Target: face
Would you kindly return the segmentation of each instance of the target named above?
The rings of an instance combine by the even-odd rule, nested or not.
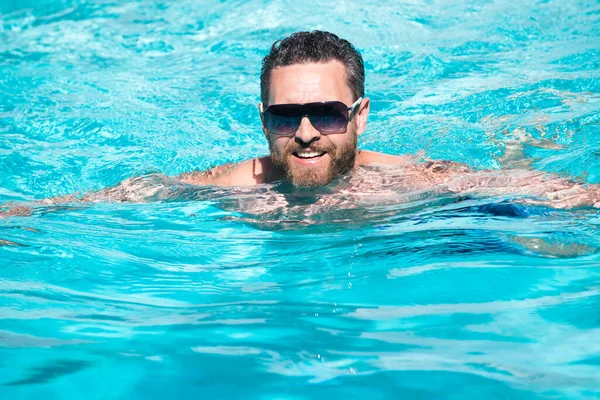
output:
[[[322,134],[312,126],[308,118],[304,118],[295,134],[287,136],[274,135],[262,128],[269,142],[272,161],[290,182],[296,186],[311,187],[327,185],[340,175],[349,172],[355,165],[357,153],[357,136],[364,131],[369,111],[369,100],[364,98],[344,132]],[[264,108],[274,104],[299,104],[329,101],[341,101],[349,107],[355,100],[346,82],[345,66],[337,60],[324,63],[307,63],[275,68],[271,73],[269,99]]]

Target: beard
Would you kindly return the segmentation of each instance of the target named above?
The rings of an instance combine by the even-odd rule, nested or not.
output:
[[[283,174],[287,180],[295,186],[302,187],[315,187],[328,185],[336,178],[349,172],[354,166],[357,148],[357,135],[353,133],[349,141],[338,147],[331,144],[320,143],[320,141],[313,142],[310,146],[310,150],[320,152],[325,152],[329,157],[328,165],[314,167],[298,165],[292,161],[293,153],[300,151],[305,149],[293,139],[289,141],[284,150],[280,152],[275,149],[270,140],[269,143],[272,162]]]

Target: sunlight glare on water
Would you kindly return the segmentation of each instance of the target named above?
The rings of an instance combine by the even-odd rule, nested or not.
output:
[[[562,210],[522,204],[510,196],[457,199],[426,191],[354,198],[330,188],[298,192],[279,184],[240,189],[184,187],[150,174],[142,182],[167,182],[161,195],[146,203],[68,204],[62,207],[36,206],[32,216],[0,219],[0,397],[4,399],[156,398],[177,397],[310,398],[597,398],[600,394],[600,215],[593,209]],[[326,6],[317,1],[170,1],[3,0],[0,6],[0,203],[23,202],[108,188],[127,178],[152,173],[172,175],[268,154],[258,115],[260,62],[274,41],[298,30],[325,29],[351,41],[364,54],[367,92],[372,104],[367,132],[358,139],[360,148],[464,163],[475,169],[531,168],[593,184],[600,183],[599,135],[600,110],[600,5],[595,1],[339,1]],[[383,179],[377,170],[364,172],[364,179]]]

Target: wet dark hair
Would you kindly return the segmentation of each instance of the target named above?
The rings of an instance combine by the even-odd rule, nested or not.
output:
[[[332,33],[316,30],[309,32],[297,32],[284,39],[276,41],[272,46],[269,54],[262,60],[261,83],[261,101],[266,106],[268,101],[271,73],[274,68],[305,63],[323,63],[334,60],[338,60],[345,66],[347,83],[352,92],[355,100],[364,96],[364,82],[365,78],[363,58],[351,43]]]

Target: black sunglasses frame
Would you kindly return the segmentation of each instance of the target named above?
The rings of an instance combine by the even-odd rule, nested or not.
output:
[[[303,118],[307,117],[313,126],[322,134],[332,134],[345,132],[348,124],[356,114],[356,110],[362,103],[363,98],[361,97],[349,107],[341,101],[337,101],[317,102],[301,104],[278,104],[269,106],[264,112],[262,103],[259,104],[259,109],[263,125],[268,132],[277,136],[292,136],[299,128]],[[265,114],[270,113],[270,111],[278,107],[297,107],[298,109],[295,116],[287,118],[296,120],[297,124],[292,124],[297,126],[290,128],[290,131],[282,132],[271,130],[266,125],[265,118]],[[342,109],[347,112],[347,115],[341,114],[345,119],[344,127],[342,128],[331,131],[322,129],[319,129],[318,122],[316,119],[323,116],[311,114],[309,111],[317,108],[322,108],[325,106],[338,106],[338,112]]]

